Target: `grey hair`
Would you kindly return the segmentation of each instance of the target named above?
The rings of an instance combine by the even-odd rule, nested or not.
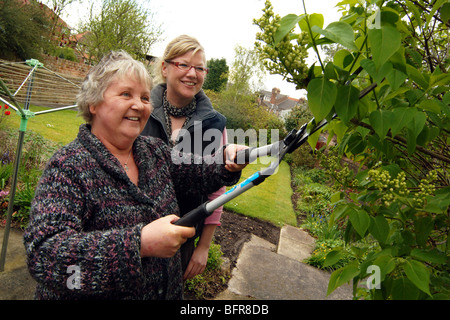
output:
[[[101,61],[89,71],[82,84],[79,92],[77,96],[77,103],[80,116],[89,124],[92,122],[92,116],[89,107],[97,105],[103,101],[103,96],[105,91],[114,80],[119,79],[123,79],[125,76],[134,75],[137,81],[144,82],[151,92],[152,84],[152,80],[148,71],[144,64],[133,59],[129,54],[121,50],[119,51],[113,51],[101,59]]]

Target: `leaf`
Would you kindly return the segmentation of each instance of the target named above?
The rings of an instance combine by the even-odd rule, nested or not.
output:
[[[350,137],[347,144],[348,146],[348,151],[355,155],[363,152],[367,145],[367,144],[359,132],[354,132]]]
[[[333,193],[330,197],[330,203],[334,204],[340,200],[342,199],[344,193],[341,191],[340,191]]]
[[[335,67],[333,63],[330,62],[326,64],[324,72],[324,76],[325,78],[331,80],[331,79],[338,80],[337,75]]]
[[[414,260],[406,260],[404,264],[403,263],[403,268],[407,277],[417,288],[431,296],[429,288],[430,278],[430,274],[427,268],[421,262]]]
[[[343,218],[347,216],[348,212],[349,211],[351,207],[349,205],[340,203],[342,204],[338,204],[333,211],[330,218],[330,221],[338,221]],[[329,223],[330,228],[331,227],[333,223]]]
[[[395,269],[396,265],[395,260],[391,255],[387,254],[385,255],[381,255],[372,263],[375,265],[379,267],[381,272],[380,279],[382,281],[385,279],[386,275],[390,273]]]
[[[391,130],[392,136],[394,136],[403,128],[409,124],[409,123],[412,119],[415,113],[411,112],[411,108],[405,107],[399,107],[401,108],[397,108],[392,111],[394,120],[396,121],[392,121],[391,126]]]
[[[378,70],[391,56],[395,54],[400,47],[401,43],[401,35],[396,28],[386,25],[378,29],[369,29],[369,38],[368,40],[371,48],[372,54],[372,58]]]
[[[323,120],[330,112],[335,102],[337,94],[337,89],[335,84],[324,78],[317,78],[310,81],[307,88],[307,95],[309,106],[315,118],[316,122]]]
[[[340,120],[336,119],[335,120],[328,124],[328,129],[330,133],[328,139],[327,143],[328,145],[332,138],[333,140],[334,135],[336,136],[338,144],[339,143],[340,143],[344,135],[348,129],[348,125],[347,127],[343,122],[344,121],[338,121]],[[331,134],[332,131],[335,134]]]
[[[415,152],[416,146],[416,138],[414,132],[410,129],[408,127],[407,134],[407,146],[408,154],[411,155]]]
[[[274,35],[274,44],[276,45],[294,28],[298,22],[304,18],[305,18],[305,15],[300,15],[300,16],[293,14],[288,14],[282,18],[280,22],[280,26],[276,31]]]
[[[346,266],[336,270],[331,274],[328,286],[327,295],[328,296],[329,295],[336,289],[342,285],[348,282],[358,275],[360,273],[358,267],[354,264],[349,264]]]
[[[443,5],[440,10],[440,16],[443,22],[446,23],[450,22],[450,3],[447,3]]]
[[[370,219],[369,215],[363,210],[361,209],[357,209],[349,212],[349,218],[352,225],[357,232],[363,238],[370,224]]]
[[[433,5],[433,7],[429,14],[427,15],[426,16],[426,24],[428,24],[435,13],[443,4],[447,2],[447,0],[436,0]]]
[[[391,73],[393,70],[393,66],[391,62],[389,61],[388,61],[379,67],[377,77],[379,83],[381,83],[385,77],[386,79],[387,77],[387,75]]]
[[[378,82],[377,77],[378,74],[377,71],[375,64],[372,60],[368,59],[364,59],[362,60],[361,60],[360,64],[373,79]]]
[[[333,58],[333,62],[336,66],[341,68],[344,69],[350,66],[354,59],[353,55],[347,50],[345,49],[341,49],[334,54]]]
[[[410,1],[409,0],[405,0],[405,2],[409,10],[408,11],[413,13],[415,19],[417,24],[420,20],[421,22],[420,13],[420,12],[417,6]]]
[[[329,252],[326,256],[325,262],[323,263],[323,267],[327,267],[331,266],[335,264],[341,259],[342,255],[341,250],[339,249],[333,249],[333,250]]]
[[[384,138],[386,135],[388,131],[391,126],[392,113],[391,111],[383,110],[375,110],[370,114],[369,119],[371,125],[374,129],[377,134],[380,138]]]
[[[421,293],[420,291],[408,278],[404,277],[399,277],[401,278],[394,279],[392,284],[391,295],[393,300],[417,300],[419,297]]]
[[[399,15],[398,12],[393,9],[388,7],[384,7],[380,14],[381,21],[382,25],[384,23],[388,23],[392,25],[394,27],[399,19]]]
[[[433,229],[434,223],[433,219],[429,216],[418,218],[414,221],[415,232],[417,244],[421,246],[425,246],[428,239],[429,235]]]
[[[398,70],[394,69],[392,69],[386,76],[386,77],[389,82],[391,86],[394,91],[398,89],[404,82],[406,80],[407,76],[406,74]]]
[[[427,198],[427,204],[424,209],[425,211],[429,212],[438,213],[442,213],[447,211],[448,206],[450,206],[450,197],[448,196],[450,193],[450,187],[446,187],[436,191],[434,196]]]
[[[418,85],[424,90],[427,90],[429,86],[429,81],[427,81],[422,73],[420,72],[414,67],[408,64],[407,67],[407,72],[409,77]]]
[[[319,26],[317,27],[322,28],[324,24],[324,18],[322,14],[319,14],[316,13],[308,15],[308,19],[310,27]],[[308,24],[307,23],[307,19],[302,19],[298,22],[300,27],[303,32],[307,32],[309,34]],[[318,33],[313,32],[313,37],[317,39]]]
[[[360,64],[365,70],[369,75],[371,77],[375,80],[374,81],[380,84],[383,80],[386,75],[386,73],[391,72],[392,68],[392,64],[390,63],[386,63],[381,67],[379,71],[378,71],[376,66],[374,62],[372,60],[368,59],[365,59],[361,60]]]
[[[375,217],[372,217],[370,226],[369,231],[376,240],[380,242],[380,244],[385,244],[388,237],[390,231],[390,227],[388,222],[387,221],[382,215],[379,215]]]
[[[445,94],[444,93],[443,99],[444,100],[442,100],[444,104],[449,105],[450,105],[450,91],[448,92]],[[447,116],[449,116],[448,114]]]
[[[343,22],[332,22],[324,30],[317,26],[312,27],[312,31],[319,33],[323,35],[327,38],[351,50],[358,51],[358,47],[356,45],[354,41],[354,33],[353,29],[350,24]]]
[[[417,138],[417,137],[423,129],[424,126],[427,118],[425,113],[420,111],[419,112],[416,108],[416,111],[413,116],[412,120],[409,123],[408,128],[410,129],[414,136],[414,143]]]
[[[450,74],[446,73],[442,73],[444,74],[440,74],[434,75],[434,74],[430,76],[430,87],[441,86],[445,86],[449,84],[450,84]],[[438,69],[437,69],[435,70],[440,70]],[[449,4],[450,6],[450,3]]]
[[[339,117],[344,123],[344,124],[348,124],[349,122],[356,114],[359,101],[359,91],[356,87],[352,86],[343,86],[338,88],[337,96],[335,105],[336,111]]]
[[[307,141],[308,143],[311,147],[314,150],[316,146],[318,140],[322,132],[323,129],[324,131],[324,127],[322,130],[319,130],[317,131],[312,134],[310,134]]]
[[[447,261],[446,255],[436,250],[437,249],[431,250],[425,250],[414,248],[411,252],[411,256],[416,259],[425,262],[429,262],[439,264],[443,264]]]
[[[436,100],[423,100],[419,105],[418,107],[426,111],[430,111],[434,113],[438,114],[441,112],[441,108],[439,104]]]

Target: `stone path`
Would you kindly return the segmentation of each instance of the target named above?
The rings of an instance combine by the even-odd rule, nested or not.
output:
[[[34,297],[36,282],[30,275],[26,266],[25,248],[23,244],[23,233],[19,230],[11,228],[9,236],[5,267],[4,272],[0,272],[0,300],[32,300]],[[4,234],[4,230],[3,226],[0,230],[0,248],[2,247]]]
[[[314,239],[305,231],[289,226],[285,226],[281,229],[278,247],[260,238],[253,235],[250,241],[245,244],[240,254],[228,285],[228,289],[219,295],[215,300],[236,300],[245,299],[268,300],[352,300],[352,289],[350,285],[343,286],[334,291],[330,296],[326,296],[330,273],[318,269],[301,262],[311,254],[314,248]]]

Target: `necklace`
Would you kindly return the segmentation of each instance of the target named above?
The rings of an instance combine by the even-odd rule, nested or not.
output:
[[[168,131],[169,138],[172,133],[172,129],[170,115],[176,117],[180,117],[185,116],[186,118],[182,127],[183,128],[185,127],[192,116],[196,109],[196,98],[193,99],[190,104],[182,108],[178,108],[174,106],[168,101],[167,96],[167,89],[163,95],[163,106],[166,124]],[[179,137],[178,136],[174,142],[171,138],[168,139],[171,146],[175,146]]]
[[[129,153],[128,157],[126,161],[123,165],[124,168],[127,173],[129,171],[128,162],[130,158],[132,152],[132,148]]]

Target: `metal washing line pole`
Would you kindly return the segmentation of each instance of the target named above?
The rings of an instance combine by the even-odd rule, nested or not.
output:
[[[42,63],[35,59],[26,60],[26,63],[33,68],[13,96],[0,78],[0,90],[4,92],[10,99],[13,104],[6,101],[0,96],[0,100],[5,103],[17,112],[21,119],[19,130],[19,134],[17,146],[10,192],[10,196],[8,205],[6,222],[0,258],[0,272],[3,272],[6,260],[6,256],[10,230],[16,190],[18,178],[18,173],[21,159],[23,142],[27,126],[28,120],[36,115],[59,111],[76,107],[75,105],[47,110],[34,113],[29,110],[33,86],[33,82],[35,75],[35,70],[40,67],[44,67]],[[23,108],[21,108],[14,97],[27,80],[28,82],[25,104]]]

